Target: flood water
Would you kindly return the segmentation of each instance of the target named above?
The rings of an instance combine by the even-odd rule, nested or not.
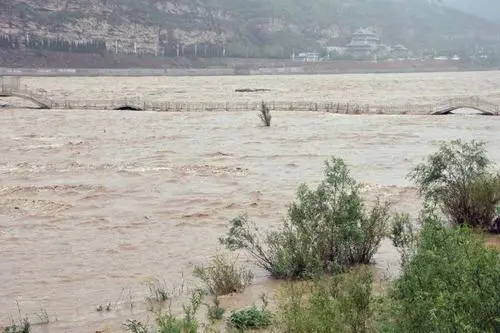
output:
[[[232,217],[245,213],[263,229],[278,227],[297,186],[304,182],[314,184],[320,180],[324,160],[332,156],[344,158],[363,187],[366,198],[371,201],[378,195],[394,203],[394,209],[415,213],[420,209],[414,188],[405,178],[409,170],[437,148],[441,140],[474,139],[486,141],[490,159],[500,165],[499,133],[500,118],[472,115],[430,116],[394,115],[340,115],[317,112],[275,112],[271,129],[261,127],[255,112],[158,113],[152,112],[5,109],[0,112],[0,326],[18,318],[18,308],[33,319],[44,308],[53,322],[47,326],[35,326],[34,332],[91,332],[108,327],[117,332],[125,318],[144,318],[146,290],[142,283],[152,277],[163,279],[171,286],[193,286],[196,282],[192,277],[193,265],[207,263],[218,247],[218,239]],[[174,78],[35,78],[24,81],[31,87],[44,89],[56,99],[63,97],[97,99],[120,93],[124,95],[135,94],[196,101],[263,98],[260,94],[237,96],[232,92],[238,87],[271,88],[270,96],[278,100],[329,98],[336,96],[402,103],[409,101],[431,101],[462,94],[479,95],[493,101],[500,100],[500,75],[497,71],[480,73],[415,74],[272,77]],[[256,280],[244,294],[227,297],[223,300],[229,307],[250,305],[264,292],[272,293],[276,284],[255,268]],[[378,272],[390,275],[397,271],[398,255],[386,240],[375,259]],[[112,302],[113,311],[100,313],[95,310],[97,305]],[[241,255],[238,260],[247,264],[247,259]]]

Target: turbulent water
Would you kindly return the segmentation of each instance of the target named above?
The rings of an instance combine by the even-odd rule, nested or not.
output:
[[[438,116],[338,115],[316,112],[275,112],[271,129],[261,127],[254,112],[176,113],[65,110],[53,111],[6,109],[0,111],[0,292],[0,326],[19,317],[18,308],[36,322],[41,308],[46,310],[52,323],[47,326],[35,326],[35,332],[91,332],[109,327],[116,332],[126,318],[144,318],[145,280],[152,277],[164,278],[170,286],[193,286],[192,265],[206,263],[218,247],[217,237],[224,232],[229,219],[245,212],[263,229],[278,227],[299,182],[316,183],[320,178],[324,160],[333,155],[344,158],[352,169],[353,175],[364,184],[364,193],[370,201],[378,195],[394,202],[394,208],[414,213],[420,208],[415,191],[404,177],[410,168],[435,149],[440,141],[460,138],[485,140],[492,160],[500,164],[499,134],[500,118],[471,115]],[[94,99],[138,95],[160,100],[224,101],[233,98],[250,100],[263,98],[289,101],[342,98],[397,103],[433,101],[456,95],[479,95],[493,101],[500,100],[500,72],[433,74],[269,77],[175,78],[39,78],[24,81],[32,88],[43,88],[56,99]],[[243,294],[224,298],[222,302],[231,307],[251,304],[263,292],[273,292],[275,283],[269,279],[258,269],[254,285]],[[376,257],[377,269],[383,274],[392,274],[399,261],[395,252],[386,241]],[[264,94],[234,94],[234,88],[272,88]],[[95,307],[112,303],[112,311],[98,313]]]

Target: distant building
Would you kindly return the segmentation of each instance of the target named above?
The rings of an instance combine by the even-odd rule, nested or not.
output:
[[[352,38],[350,43],[346,45],[347,52],[354,55],[363,56],[370,55],[376,51],[381,45],[380,38],[376,34],[376,33],[369,29],[360,28],[352,34]]]
[[[409,50],[406,47],[400,44],[398,44],[391,47],[391,48],[393,52],[406,52]]]
[[[329,58],[330,57],[333,55],[337,55],[340,56],[345,54],[347,49],[346,47],[336,46],[329,46],[325,48],[327,49],[326,50]]]
[[[318,62],[320,58],[320,54],[316,52],[302,52],[297,55],[294,54],[293,59],[296,60],[306,62]]]
[[[407,58],[410,54],[410,53],[409,49],[404,46],[400,44],[396,44],[398,45],[395,45],[390,48],[390,52],[391,56],[393,56],[401,58]]]

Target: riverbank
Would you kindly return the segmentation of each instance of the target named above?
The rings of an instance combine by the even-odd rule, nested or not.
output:
[[[59,52],[25,52],[10,50],[0,50],[0,75],[37,76],[217,76],[250,75],[340,74],[381,73],[450,72],[466,71],[495,70],[492,66],[487,68],[452,60],[389,60],[375,61],[335,60],[310,63],[306,63],[289,59],[225,58],[172,58],[145,56],[82,54],[78,54]]]
[[[355,64],[351,67],[335,67],[336,64],[332,62],[329,68],[320,66],[315,67],[309,66],[279,67],[261,67],[254,69],[222,68],[176,68],[160,69],[138,68],[118,69],[108,68],[104,69],[92,68],[0,68],[0,76],[21,76],[44,77],[133,77],[156,76],[171,76],[175,77],[190,76],[231,76],[278,75],[320,75],[343,74],[377,74],[445,72],[486,71],[498,69],[487,69],[476,67],[440,66],[420,67],[420,68],[400,66],[396,66],[392,67],[388,66],[362,66],[356,67]]]

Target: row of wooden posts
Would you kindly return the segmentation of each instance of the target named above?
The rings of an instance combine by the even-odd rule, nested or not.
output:
[[[162,102],[142,102],[138,100],[104,101],[68,101],[56,105],[57,108],[70,109],[109,110],[126,107],[133,109],[148,111],[173,112],[235,111],[248,111],[259,110],[261,106],[261,102]],[[364,104],[345,102],[269,102],[265,104],[273,111],[317,111],[348,114],[379,113],[406,113],[410,114],[415,113],[423,113],[430,111],[430,107],[423,105],[386,105],[376,106]]]

